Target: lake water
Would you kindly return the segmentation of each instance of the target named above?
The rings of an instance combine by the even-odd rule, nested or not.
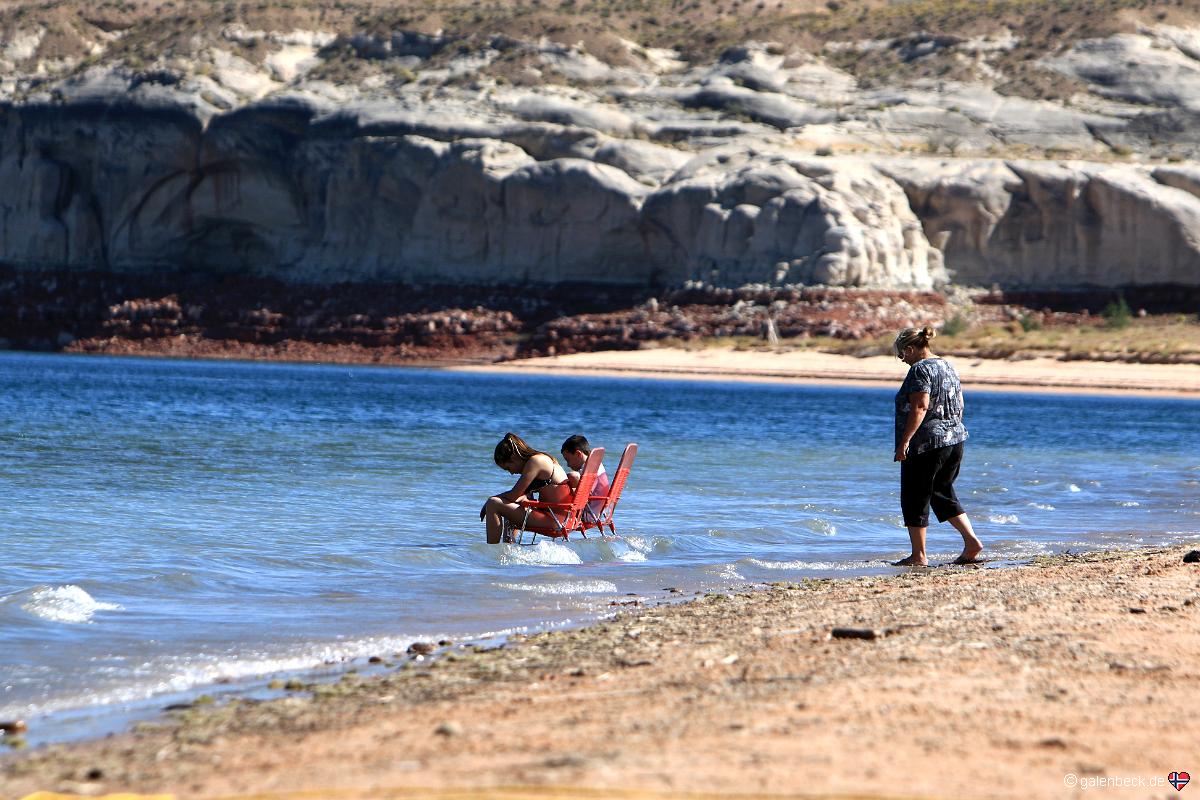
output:
[[[0,357],[0,717],[29,719],[32,742],[91,735],[217,684],[243,691],[262,690],[266,677],[400,651],[417,638],[475,639],[574,624],[608,613],[631,593],[651,600],[711,589],[804,577],[892,572],[883,560],[907,555],[892,454],[892,388],[868,389],[454,373],[408,369],[144,360],[5,354]],[[1200,401],[1010,394],[967,391],[967,421],[971,434],[958,491],[990,553],[1000,564],[1072,548],[1123,547],[1200,538]],[[618,517],[622,540],[486,546],[477,513],[485,497],[509,487],[513,478],[492,464],[493,445],[509,429],[549,452],[576,431],[607,447],[610,472],[627,440],[641,448]],[[932,561],[951,560],[962,542],[947,526],[934,526],[929,539]]]

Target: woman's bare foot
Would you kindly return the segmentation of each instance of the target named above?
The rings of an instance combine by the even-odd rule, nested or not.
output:
[[[957,565],[962,565],[983,563],[984,559],[980,559],[979,556],[983,549],[982,543],[977,539],[965,543],[963,552],[953,563]]]
[[[909,557],[895,562],[891,562],[893,566],[902,566],[925,567],[929,565],[926,559],[910,555]]]

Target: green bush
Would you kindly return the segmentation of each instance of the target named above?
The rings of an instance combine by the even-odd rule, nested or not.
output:
[[[970,327],[968,321],[960,314],[956,314],[944,323],[942,327],[941,334],[948,336],[954,336],[963,333]]]
[[[1132,313],[1124,297],[1120,297],[1118,300],[1111,302],[1103,309],[1102,316],[1106,320],[1108,328],[1118,329],[1126,327],[1129,325],[1132,318]]]
[[[1022,314],[1018,319],[1022,329],[1026,332],[1041,330],[1042,323],[1040,318],[1032,314]]]

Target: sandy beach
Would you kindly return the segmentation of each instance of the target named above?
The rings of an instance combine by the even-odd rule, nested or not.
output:
[[[638,350],[594,352],[502,362],[494,365],[460,367],[465,370],[516,371],[570,375],[574,374],[718,380],[746,380],[817,384],[874,386],[900,384],[907,368],[890,355],[860,357],[800,349],[774,351],[725,348],[694,349],[663,348]],[[1156,364],[1091,361],[1065,361],[1049,358],[1006,360],[948,356],[957,368],[966,390],[977,389],[1200,397],[1200,364]]]
[[[961,797],[1074,797],[1100,786],[1123,797],[1175,797],[1165,778],[1173,771],[1196,773],[1200,719],[1186,711],[1196,703],[1200,640],[1200,565],[1183,562],[1186,547],[1043,558],[1012,568],[937,567],[880,577],[783,583],[677,601],[667,586],[658,597],[627,598],[611,619],[580,629],[519,636],[495,648],[447,644],[421,660],[406,655],[374,677],[347,674],[338,684],[293,684],[286,697],[269,702],[198,703],[106,740],[6,757],[0,774],[6,798],[42,790],[96,794],[121,790],[204,798],[659,796]],[[837,627],[871,638],[834,638]]]

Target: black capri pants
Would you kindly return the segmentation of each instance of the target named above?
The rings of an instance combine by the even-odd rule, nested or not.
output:
[[[907,457],[901,464],[901,504],[905,527],[928,527],[930,507],[940,523],[965,512],[956,495],[953,484],[959,474],[963,453],[963,443],[956,444],[927,451],[918,455]]]

